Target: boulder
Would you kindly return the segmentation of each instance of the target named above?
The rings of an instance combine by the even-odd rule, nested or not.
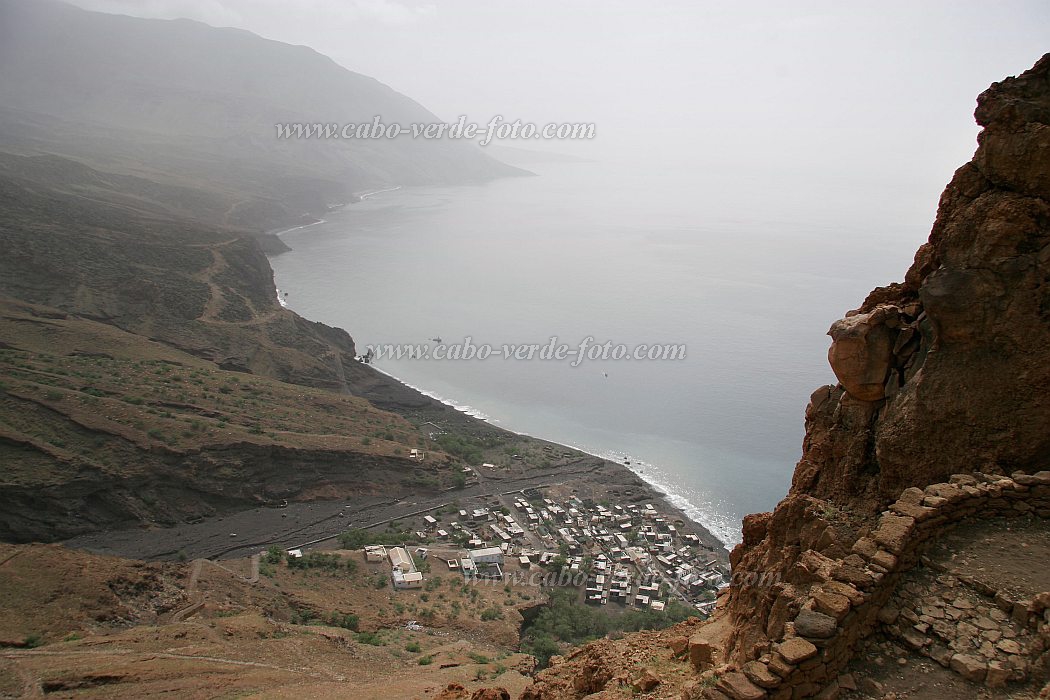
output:
[[[998,649],[1008,654],[1019,655],[1023,653],[1023,649],[1019,643],[1012,639],[1006,639],[1001,641],[996,645]]]
[[[882,322],[883,315],[872,313],[852,315],[835,322],[827,333],[833,338],[828,355],[829,362],[839,382],[850,396],[861,401],[878,401],[885,398],[885,384],[890,370],[895,333]]]
[[[750,661],[743,666],[742,670],[749,680],[760,687],[768,689],[777,687],[781,682],[781,678],[770,671],[769,667],[765,664],[758,661]]]
[[[908,541],[914,529],[915,521],[912,517],[887,514],[880,519],[879,525],[874,534],[875,541],[892,554],[899,555],[903,552]]]
[[[817,648],[811,643],[806,640],[799,637],[792,637],[780,643],[778,651],[787,663],[796,665],[811,658],[817,654]]]
[[[638,677],[632,681],[632,687],[639,692],[648,692],[661,683],[661,679],[649,668],[645,668]]]
[[[669,648],[670,648],[675,656],[681,656],[688,650],[689,644],[689,638],[683,636],[679,636],[671,639],[668,643]]]
[[[469,694],[465,687],[460,684],[455,682],[450,682],[435,698],[435,700],[467,700]]]
[[[987,671],[987,666],[984,661],[973,656],[959,653],[955,653],[950,660],[950,668],[968,680],[978,683],[984,681]]]
[[[823,589],[817,589],[812,594],[813,607],[816,611],[832,617],[839,623],[847,615],[850,609],[850,602],[845,596],[835,593],[829,592]]]
[[[985,681],[985,685],[990,688],[997,688],[1005,686],[1010,678],[1012,670],[1000,661],[989,661]]]
[[[502,687],[486,688],[476,690],[471,696],[471,700],[511,700],[511,696],[508,690]]]
[[[743,673],[737,672],[729,672],[720,677],[716,685],[717,689],[724,693],[734,700],[762,700],[767,697],[766,691],[753,683]]]
[[[866,596],[853,586],[839,581],[830,581],[824,583],[820,588],[827,592],[841,595],[849,600],[850,604],[855,607],[862,605],[866,600]]]
[[[896,567],[899,559],[894,555],[884,550],[880,549],[870,560],[871,564],[878,566],[888,571],[893,571]]]
[[[690,639],[688,645],[689,659],[691,664],[698,670],[703,670],[709,667],[713,664],[713,659],[714,647],[706,638],[701,635],[694,635]]]
[[[795,632],[800,636],[821,639],[833,638],[837,631],[837,620],[833,617],[810,609],[802,608],[794,621]]]
[[[782,678],[787,678],[796,667],[786,661],[782,655],[778,654],[772,654],[769,658],[767,665],[770,671]]]

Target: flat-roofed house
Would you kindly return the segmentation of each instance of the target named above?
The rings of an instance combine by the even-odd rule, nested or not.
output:
[[[469,557],[476,563],[493,563],[502,564],[504,560],[504,552],[498,547],[487,547],[468,551]]]
[[[399,589],[423,588],[423,573],[413,571],[403,572],[398,569],[394,569],[392,576],[394,588]]]

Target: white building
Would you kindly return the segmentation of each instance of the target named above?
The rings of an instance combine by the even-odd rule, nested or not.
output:
[[[498,547],[489,547],[471,550],[468,553],[470,559],[476,563],[490,563],[503,564],[504,558],[504,552]]]
[[[399,569],[394,569],[392,576],[394,589],[414,589],[423,587],[423,574],[415,571],[403,572]]]

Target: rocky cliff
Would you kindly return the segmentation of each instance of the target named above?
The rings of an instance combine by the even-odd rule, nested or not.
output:
[[[1050,466],[1050,306],[1050,59],[1048,55],[1023,75],[994,84],[979,97],[975,117],[983,128],[973,160],[958,169],[942,196],[929,241],[919,249],[903,283],[875,289],[859,308],[832,325],[829,358],[840,384],[818,388],[806,409],[806,438],[789,493],[774,512],[746,517],[743,542],[733,554],[734,565],[743,570],[779,571],[788,581],[799,553],[811,549],[831,554],[840,550],[834,532],[811,515],[813,498],[827,510],[844,511],[862,522],[882,510],[907,487],[924,487],[962,471],[977,470],[990,473],[1035,472]],[[739,659],[777,632],[777,623],[763,629],[776,600],[771,589],[734,589],[728,611],[737,621],[731,654]]]
[[[976,119],[983,128],[973,160],[958,170],[943,194],[929,241],[920,248],[903,282],[875,289],[858,308],[831,326],[829,360],[840,383],[815,390],[806,411],[806,437],[790,490],[773,512],[749,515],[743,521],[743,542],[732,552],[733,584],[720,601],[712,623],[667,637],[661,645],[690,655],[693,667],[708,673],[692,680],[667,670],[660,696],[671,697],[670,681],[684,686],[682,697],[738,698],[836,696],[835,676],[878,622],[876,615],[902,576],[940,532],[967,518],[1007,514],[1048,515],[1046,485],[1050,464],[1050,203],[1050,53],[1024,74],[994,84],[978,98]],[[634,683],[637,664],[655,648],[651,639],[640,640],[645,652],[634,658],[633,639],[590,645],[540,676],[528,698],[577,697]],[[1042,609],[1026,600],[1014,618],[1040,629]],[[993,661],[965,658],[957,664],[949,652],[943,664],[991,668]]]

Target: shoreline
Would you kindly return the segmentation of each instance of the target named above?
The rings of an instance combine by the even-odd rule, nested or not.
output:
[[[351,193],[351,201],[333,205],[328,207],[328,212],[338,211],[348,206],[365,200],[381,193],[396,191],[403,189],[403,186],[400,185],[391,187],[373,190],[367,190],[359,192]],[[316,220],[306,223],[284,228],[272,229],[264,232],[264,235],[273,236],[278,238],[287,233],[301,230],[327,222],[327,218],[320,218]]]
[[[527,468],[516,472],[475,468],[484,478],[477,483],[455,491],[409,490],[397,494],[349,493],[342,497],[301,495],[290,499],[287,507],[254,506],[218,513],[201,521],[143,528],[137,524],[85,534],[59,542],[65,546],[98,554],[150,561],[192,558],[232,559],[249,556],[272,544],[287,548],[307,546],[322,549],[349,528],[368,528],[415,513],[447,506],[450,502],[483,505],[500,496],[537,488],[559,498],[577,497],[597,501],[652,503],[658,512],[672,521],[680,521],[680,530],[697,535],[703,548],[728,567],[730,553],[724,542],[675,503],[660,489],[645,480],[628,467],[573,447],[514,432],[469,415],[413,389],[392,376],[357,362],[352,392],[379,407],[418,423],[430,422],[449,431],[469,435],[510,435],[541,447],[550,446],[569,456],[550,469]]]
[[[421,387],[409,384],[397,376],[374,365],[361,364],[416,395],[434,402],[470,420],[478,421],[494,429],[532,440],[554,445],[593,457],[627,472],[642,482],[676,513],[700,529],[706,536],[702,539],[716,541],[725,552],[730,551],[736,542],[724,526],[717,525],[715,519],[703,517],[703,508],[675,491],[672,486],[651,480],[651,476],[610,457],[613,453],[577,445],[556,442],[507,427],[475,407],[459,403]],[[350,205],[379,194],[402,190],[402,186],[390,187],[353,193],[354,200],[338,208]],[[286,229],[275,235],[297,231],[328,221],[324,219],[311,223]],[[275,286],[278,302],[284,308],[291,310],[280,291]],[[632,459],[632,463],[659,468],[658,465]]]
[[[367,367],[410,390],[474,420],[482,422],[496,429],[514,434],[520,437],[538,441],[581,453],[600,460],[607,464],[632,474],[658,495],[660,499],[691,523],[700,528],[711,538],[717,541],[727,553],[731,550],[735,543],[717,533],[718,527],[706,522],[704,518],[694,514],[701,512],[702,508],[685,497],[674,492],[673,488],[652,480],[643,473],[632,468],[636,460],[631,459],[632,466],[620,462],[610,456],[612,452],[603,452],[577,445],[557,442],[546,438],[515,430],[500,423],[478,409],[465,404],[458,404],[454,400],[443,397],[423,388],[408,383],[395,375],[369,363]],[[643,461],[636,462],[647,466],[657,466]]]

